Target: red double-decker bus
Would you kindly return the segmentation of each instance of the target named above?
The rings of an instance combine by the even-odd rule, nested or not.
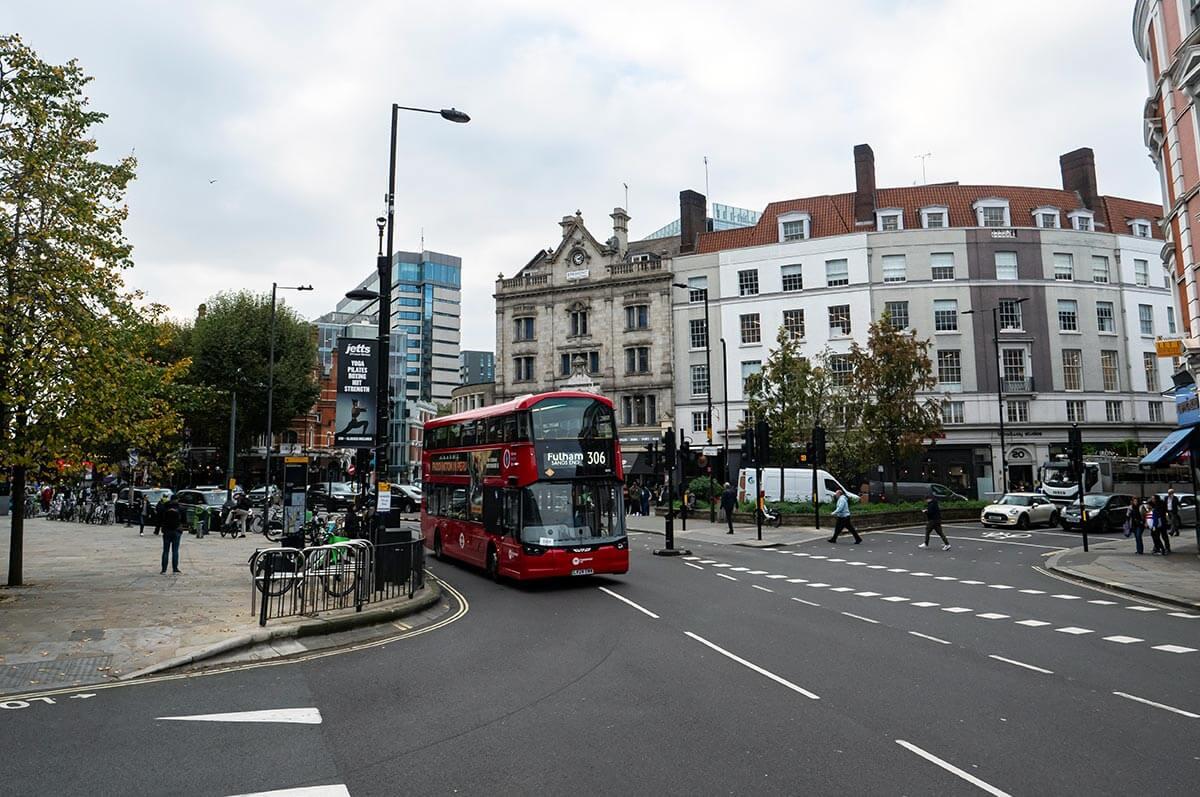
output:
[[[626,573],[629,557],[622,493],[622,472],[612,402],[602,396],[574,391],[559,391],[518,398],[509,402],[427,421],[424,432],[422,530],[425,544],[438,558],[453,557],[484,568],[490,576],[520,579]]]

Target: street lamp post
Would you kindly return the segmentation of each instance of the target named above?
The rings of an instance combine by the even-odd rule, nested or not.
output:
[[[271,497],[270,490],[272,484],[271,457],[271,452],[273,441],[273,382],[275,363],[276,307],[277,290],[313,291],[312,285],[290,286],[280,286],[273,281],[272,285],[270,327],[268,381],[267,433],[266,446],[266,479],[265,498],[269,506]]]
[[[377,259],[379,305],[378,326],[379,343],[376,410],[377,450],[375,461],[376,484],[387,480],[387,450],[390,432],[388,425],[389,412],[387,386],[388,381],[390,321],[390,313],[392,297],[391,263],[393,254],[394,232],[394,208],[398,112],[402,110],[414,112],[437,114],[447,121],[465,124],[471,120],[467,114],[454,108],[437,110],[403,106],[392,103],[391,116],[388,183],[386,197],[386,251],[380,253]]]
[[[706,445],[711,446],[713,442],[712,401],[711,349],[710,334],[709,300],[707,287],[705,288],[703,301],[705,324],[705,364],[709,379],[709,388],[707,392],[706,427]],[[715,522],[716,517],[711,464],[708,469],[710,486],[710,522]],[[673,286],[682,289],[691,290],[687,284],[675,282]]]
[[[727,371],[727,351],[725,338],[720,339],[722,356],[724,419],[723,443],[724,449],[724,483],[730,483],[729,456],[729,405]]]
[[[999,324],[998,320],[999,306],[993,306],[991,310],[993,321],[993,338],[997,379],[997,393],[999,416],[999,442],[1001,462],[1001,475],[1002,493],[1007,493],[1007,456],[1005,438],[1005,415],[1003,371],[1000,354],[999,341]],[[1026,302],[1028,297],[1013,300],[1014,307]],[[975,309],[962,311],[962,315],[974,315],[978,313]]]

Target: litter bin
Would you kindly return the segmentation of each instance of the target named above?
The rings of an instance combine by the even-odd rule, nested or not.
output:
[[[376,591],[388,591],[388,587],[397,587],[405,585],[413,572],[413,556],[416,534],[408,528],[394,527],[380,529],[375,550],[375,583],[374,587]]]

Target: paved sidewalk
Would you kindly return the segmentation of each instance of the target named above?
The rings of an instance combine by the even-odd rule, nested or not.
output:
[[[138,672],[186,662],[214,651],[259,640],[267,632],[273,639],[296,634],[301,626],[330,621],[302,617],[273,620],[262,630],[252,612],[248,560],[255,548],[275,546],[259,534],[233,540],[213,533],[201,539],[185,533],[180,547],[180,575],[159,575],[162,542],[149,528],[141,538],[136,525],[92,526],[39,519],[26,520],[24,542],[24,587],[0,589],[0,693],[114,680]],[[0,518],[0,577],[7,574],[10,518]],[[376,606],[398,617],[405,602],[389,601]],[[322,633],[321,627],[305,629],[302,633]]]
[[[754,547],[766,547],[801,543],[828,537],[832,534],[832,522],[827,527],[823,521],[821,530],[812,527],[788,526],[777,528],[763,526],[762,541],[757,540],[757,530],[755,525],[734,522],[734,535],[728,535],[728,526],[723,522],[709,523],[706,514],[702,517],[688,516],[687,531],[683,530],[682,519],[677,516],[674,521],[674,534],[676,539],[691,540],[715,544],[727,544]],[[626,525],[629,530],[665,535],[665,518],[654,516],[627,516]]]
[[[1136,555],[1133,540],[1119,537],[1115,540],[1106,540],[1089,545],[1090,551],[1086,553],[1080,547],[1055,554],[1047,560],[1047,567],[1055,572],[1117,590],[1189,608],[1200,609],[1200,560],[1194,531],[1186,529],[1179,536],[1170,538],[1172,553],[1166,557],[1151,555],[1152,543],[1149,533],[1144,534],[1145,554]]]

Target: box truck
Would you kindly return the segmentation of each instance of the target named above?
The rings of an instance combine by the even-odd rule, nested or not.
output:
[[[765,468],[762,472],[762,487],[767,501],[787,501],[796,502],[811,501],[813,494],[813,470],[808,468],[783,468],[781,481],[781,468]],[[846,493],[850,501],[858,501],[858,496],[840,484],[836,478],[826,470],[817,469],[818,497],[822,503],[834,501],[835,490],[841,489]],[[737,491],[739,501],[754,501],[757,493],[755,482],[756,476],[754,469],[743,469],[739,471]]]

